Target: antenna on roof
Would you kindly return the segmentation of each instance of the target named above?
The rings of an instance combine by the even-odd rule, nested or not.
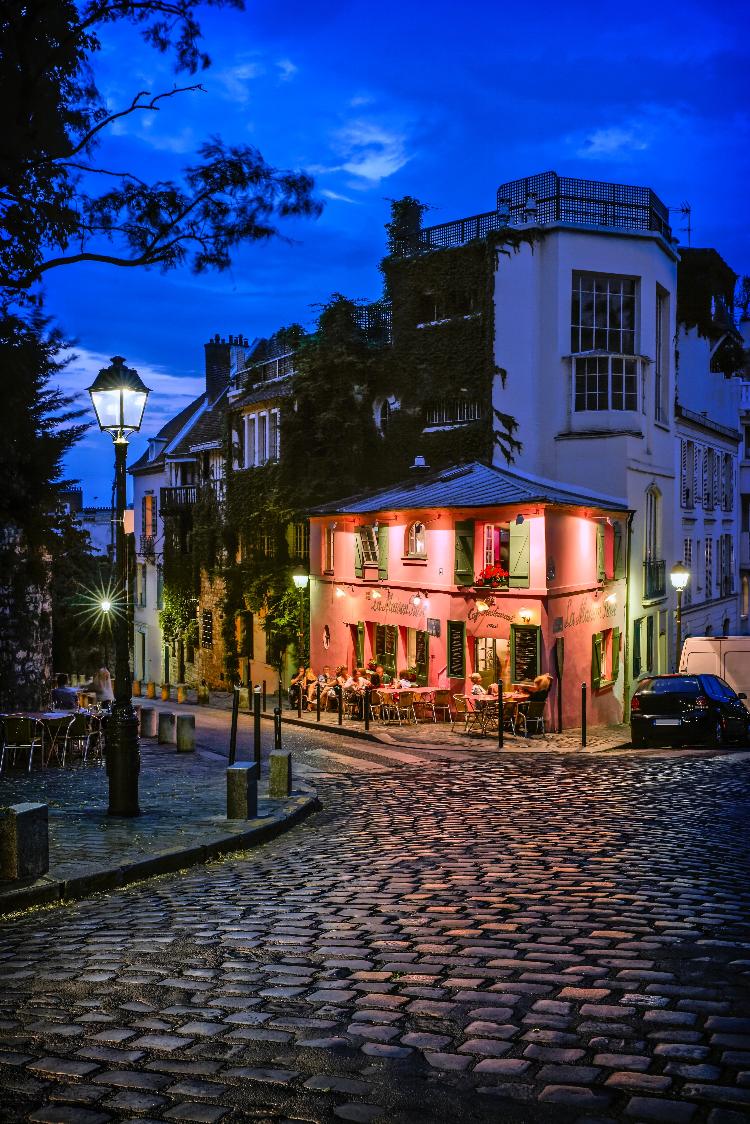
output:
[[[691,245],[692,228],[691,223],[691,206],[688,202],[684,202],[677,206],[667,208],[670,213],[677,213],[683,216],[686,220],[686,225],[677,229],[687,234],[687,244],[689,248]]]

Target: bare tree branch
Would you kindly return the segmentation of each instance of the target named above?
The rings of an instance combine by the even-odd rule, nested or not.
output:
[[[200,84],[184,87],[176,87],[169,91],[163,92],[152,97],[150,102],[141,104],[140,99],[149,96],[150,91],[139,91],[128,108],[115,112],[103,118],[90,130],[85,135],[71,151],[66,155],[66,159],[75,156],[80,152],[86,149],[97,134],[117,120],[125,117],[137,111],[159,111],[159,106],[155,103],[181,93],[198,91],[205,92],[205,88]],[[51,156],[50,161],[55,159]]]

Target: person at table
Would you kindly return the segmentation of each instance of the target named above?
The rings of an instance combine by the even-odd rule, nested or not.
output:
[[[69,685],[68,675],[64,673],[59,673],[56,678],[56,684],[51,693],[51,702],[54,709],[59,710],[72,711],[77,709],[78,703],[78,691]]]
[[[494,698],[497,698],[499,693],[498,682],[492,681],[489,685],[486,693]]]
[[[105,707],[110,708],[114,700],[114,695],[111,677],[109,670],[105,667],[101,667],[94,674],[92,678],[91,689],[95,694],[97,703],[100,707]]]
[[[476,672],[471,674],[470,679],[472,685],[470,690],[471,696],[484,696],[488,694],[482,685],[481,681],[481,677],[479,673]]]
[[[379,676],[381,681],[381,685],[385,686],[389,686],[393,683],[392,678],[384,669],[383,665],[377,665],[376,672]]]
[[[549,691],[551,684],[551,676],[545,672],[535,677],[532,683],[525,686],[525,690],[532,700],[545,698]]]
[[[408,669],[403,669],[398,674],[397,686],[401,689],[406,690],[411,689],[414,685],[410,679]]]
[[[304,665],[299,665],[297,674],[290,680],[288,695],[290,708],[294,709],[297,705],[300,692],[306,680],[306,669]]]
[[[369,680],[371,687],[375,690],[379,688],[383,685],[383,668],[378,665],[369,673]]]
[[[332,680],[331,670],[329,666],[325,665],[322,671],[319,675],[315,676],[313,680],[308,682],[307,692],[308,704],[311,708],[316,699],[318,685],[320,685],[321,691],[321,703],[324,689]]]

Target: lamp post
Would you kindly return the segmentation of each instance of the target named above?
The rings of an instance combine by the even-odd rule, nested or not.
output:
[[[304,660],[302,659],[303,649],[304,619],[304,592],[308,585],[309,581],[309,575],[301,564],[296,566],[292,573],[293,581],[295,586],[299,592],[299,638],[300,650],[298,654],[299,660],[307,665],[309,657],[305,646],[305,653]]]
[[[676,591],[677,598],[676,621],[676,663],[675,670],[679,672],[679,665],[682,643],[682,622],[681,618],[682,606],[682,594],[688,583],[691,572],[685,567],[683,563],[678,561],[672,568],[670,572],[670,580],[673,587]]]
[[[123,602],[114,613],[113,627],[115,655],[115,695],[111,714],[106,729],[106,755],[109,786],[109,815],[134,816],[139,814],[138,795],[138,778],[140,762],[136,716],[131,703],[131,674],[129,664],[128,620],[126,610],[127,571],[125,549],[124,515],[126,503],[126,469],[128,436],[140,429],[149,391],[135,370],[127,368],[122,356],[114,356],[109,367],[101,370],[88,389],[100,429],[110,433],[114,441],[115,461],[115,550],[117,585]]]

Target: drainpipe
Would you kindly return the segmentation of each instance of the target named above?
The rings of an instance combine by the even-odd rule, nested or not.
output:
[[[627,529],[626,574],[625,611],[625,634],[623,648],[624,678],[623,705],[623,721],[626,721],[629,713],[630,689],[630,635],[629,631],[630,617],[630,585],[631,563],[632,525],[635,513],[631,510],[628,514]]]

